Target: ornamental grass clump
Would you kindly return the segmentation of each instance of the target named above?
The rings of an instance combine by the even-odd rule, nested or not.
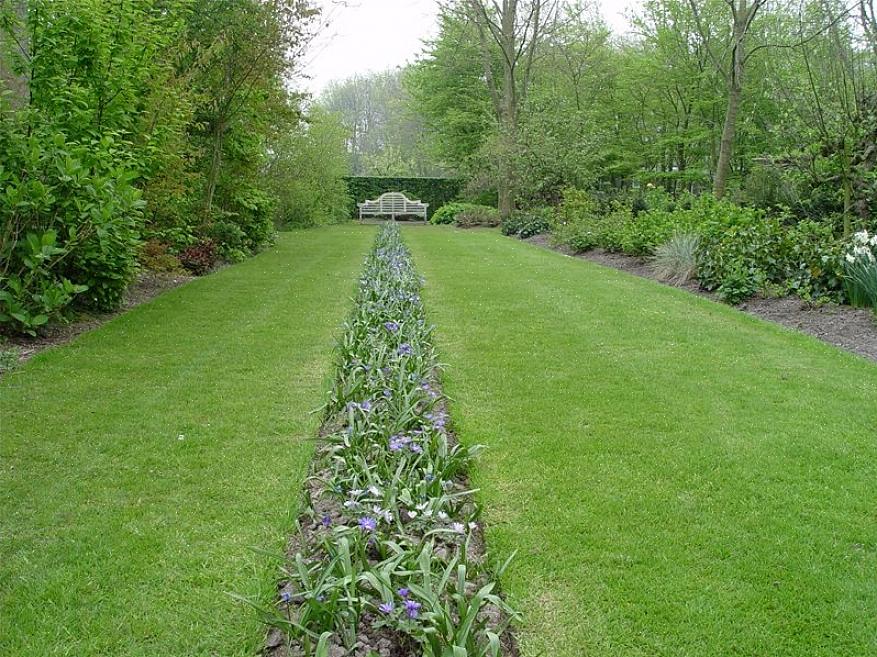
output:
[[[678,232],[668,242],[658,247],[652,260],[652,268],[659,280],[678,285],[682,285],[688,282],[696,276],[698,263],[698,252],[701,238],[695,233]]]
[[[851,305],[859,307],[869,307],[877,311],[877,234],[872,235],[867,231],[863,230],[854,234],[844,256],[845,280],[845,289]]]
[[[306,487],[305,506],[283,575],[279,605],[267,609],[256,605],[271,628],[268,655],[320,655],[319,649],[355,656],[390,655],[497,657],[502,652],[501,638],[514,614],[496,593],[495,576],[481,551],[479,512],[466,481],[467,467],[481,448],[459,445],[449,431],[445,399],[437,382],[438,364],[420,294],[422,284],[395,224],[381,230],[360,279],[356,302],[336,348],[336,373],[325,407],[321,443]]]

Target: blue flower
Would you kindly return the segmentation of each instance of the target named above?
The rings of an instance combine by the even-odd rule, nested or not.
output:
[[[410,619],[415,619],[419,616],[419,611],[422,605],[416,601],[410,600],[406,600],[405,605],[406,613]]]
[[[292,598],[292,594],[286,591],[283,591],[280,596],[281,601],[287,604],[291,602]]]
[[[410,592],[408,588],[401,588],[397,590],[397,594],[402,598],[404,599],[408,597]]]
[[[361,518],[360,518],[358,523],[360,528],[364,531],[370,532],[374,532],[377,527],[377,520],[371,517],[366,516]]]
[[[400,326],[397,322],[393,321],[385,322],[384,326],[389,333],[394,333],[399,332]]]
[[[393,612],[395,608],[394,604],[391,601],[386,603],[382,603],[378,608],[381,612],[385,614],[389,614]]]
[[[398,349],[397,353],[401,356],[408,356],[412,355],[413,351],[411,345],[407,343],[402,343]]]
[[[321,523],[323,527],[328,528],[331,524],[331,519],[329,515],[323,515],[322,520],[321,518]]]

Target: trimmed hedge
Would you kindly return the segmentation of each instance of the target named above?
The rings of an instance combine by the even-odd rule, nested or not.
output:
[[[463,187],[463,180],[453,178],[375,177],[356,176],[345,178],[351,199],[350,211],[352,217],[358,217],[357,203],[375,199],[386,192],[402,192],[412,200],[418,200],[429,204],[428,213],[429,219],[439,207],[458,199]]]

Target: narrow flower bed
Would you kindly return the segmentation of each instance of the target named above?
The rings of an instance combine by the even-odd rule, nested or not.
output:
[[[366,262],[354,310],[346,325],[337,350],[337,374],[326,407],[320,446],[306,489],[305,511],[299,521],[299,532],[292,542],[277,609],[261,610],[273,629],[269,634],[269,653],[277,655],[474,657],[510,654],[512,647],[506,628],[514,615],[497,594],[494,572],[486,565],[477,512],[466,478],[467,467],[479,448],[459,445],[448,428],[445,400],[438,387],[436,355],[419,293],[421,283],[395,224],[382,229]]]

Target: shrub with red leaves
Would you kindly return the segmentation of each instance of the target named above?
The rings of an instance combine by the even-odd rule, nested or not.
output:
[[[204,240],[195,245],[188,247],[179,254],[179,259],[181,263],[187,270],[196,275],[200,276],[208,273],[213,269],[217,262],[218,257],[215,243],[211,240]]]

